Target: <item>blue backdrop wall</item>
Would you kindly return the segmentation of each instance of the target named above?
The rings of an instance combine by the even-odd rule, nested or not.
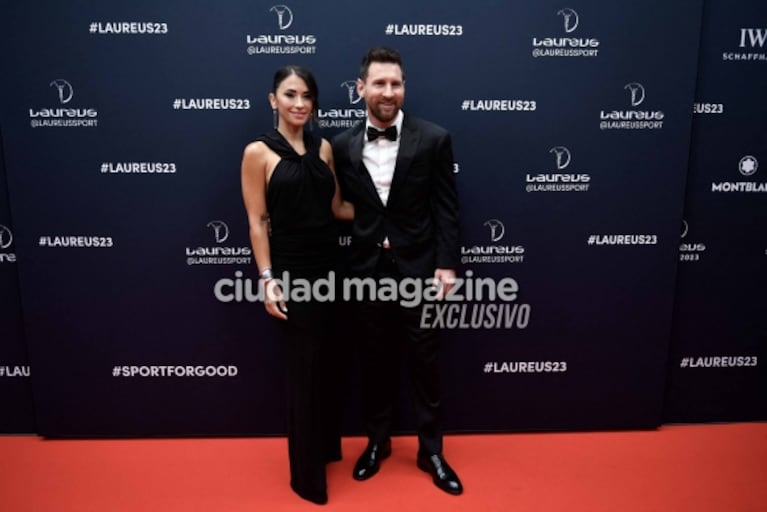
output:
[[[519,291],[514,301],[466,300],[451,303],[432,319],[445,327],[443,357],[446,427],[452,431],[656,427],[663,422],[766,418],[764,353],[767,334],[763,288],[767,255],[765,192],[765,81],[767,9],[757,1],[687,0],[625,4],[597,0],[573,3],[504,1],[434,3],[392,0],[385,11],[355,2],[108,2],[84,1],[67,3],[34,1],[2,6],[3,89],[0,118],[10,208],[0,209],[3,326],[11,326],[0,344],[0,378],[6,431],[33,430],[47,436],[281,434],[284,430],[284,365],[273,323],[244,290],[257,279],[240,192],[239,169],[243,146],[273,123],[267,98],[274,69],[291,62],[309,66],[319,80],[321,112],[314,128],[329,138],[360,121],[365,107],[351,87],[366,48],[383,43],[403,52],[407,84],[405,111],[444,125],[453,135],[462,224],[462,276],[515,280]],[[349,348],[348,431],[359,431],[354,349],[358,336],[350,322],[344,336]],[[401,429],[410,427],[405,396]]]
[[[767,89],[767,5],[762,2],[706,2],[704,10],[690,160],[681,245],[671,349],[669,387],[664,416],[667,421],[731,421],[767,417],[767,372],[764,367],[767,338],[767,303],[764,292],[767,281],[767,181],[765,177],[767,150],[767,104],[764,94]]]
[[[0,323],[2,335],[0,343],[0,415],[0,432],[36,432],[30,377],[31,369],[28,360],[27,349],[23,333],[19,294],[13,226],[9,215],[5,168],[2,157],[0,160]],[[0,143],[0,156],[3,151]]]

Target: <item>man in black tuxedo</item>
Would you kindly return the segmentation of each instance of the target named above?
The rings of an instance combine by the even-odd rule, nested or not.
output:
[[[334,138],[333,149],[336,171],[344,198],[354,204],[355,214],[353,225],[350,269],[353,276],[379,279],[417,279],[437,289],[431,296],[444,297],[453,285],[458,259],[458,205],[450,135],[446,130],[432,123],[403,114],[404,82],[400,53],[387,48],[372,48],[363,58],[357,85],[358,94],[365,99],[368,119]],[[398,359],[400,342],[405,344],[419,445],[417,466],[431,474],[435,484],[448,493],[459,494],[463,491],[461,481],[443,458],[438,365],[438,331],[421,325],[423,303],[403,305],[401,301],[363,300],[358,311],[362,329],[361,352],[364,393],[364,420],[369,444],[355,465],[353,477],[365,481],[378,471],[382,460],[391,454],[390,436],[395,397],[399,388]]]

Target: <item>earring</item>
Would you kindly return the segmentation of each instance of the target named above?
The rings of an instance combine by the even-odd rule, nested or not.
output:
[[[277,109],[273,109],[273,128],[276,130],[278,127],[278,116]]]

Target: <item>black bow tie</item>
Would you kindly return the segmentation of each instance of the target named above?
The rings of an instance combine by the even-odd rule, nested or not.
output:
[[[368,141],[372,141],[380,137],[384,137],[391,141],[395,141],[397,138],[397,129],[396,124],[388,127],[384,130],[379,130],[372,126],[367,126],[367,135]]]

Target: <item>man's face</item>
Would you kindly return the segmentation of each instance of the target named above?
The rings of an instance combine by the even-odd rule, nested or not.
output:
[[[365,100],[371,123],[383,128],[390,125],[396,117],[404,101],[404,82],[401,68],[398,64],[390,63],[372,62],[369,66],[367,76],[364,81],[357,79],[357,91]]]

